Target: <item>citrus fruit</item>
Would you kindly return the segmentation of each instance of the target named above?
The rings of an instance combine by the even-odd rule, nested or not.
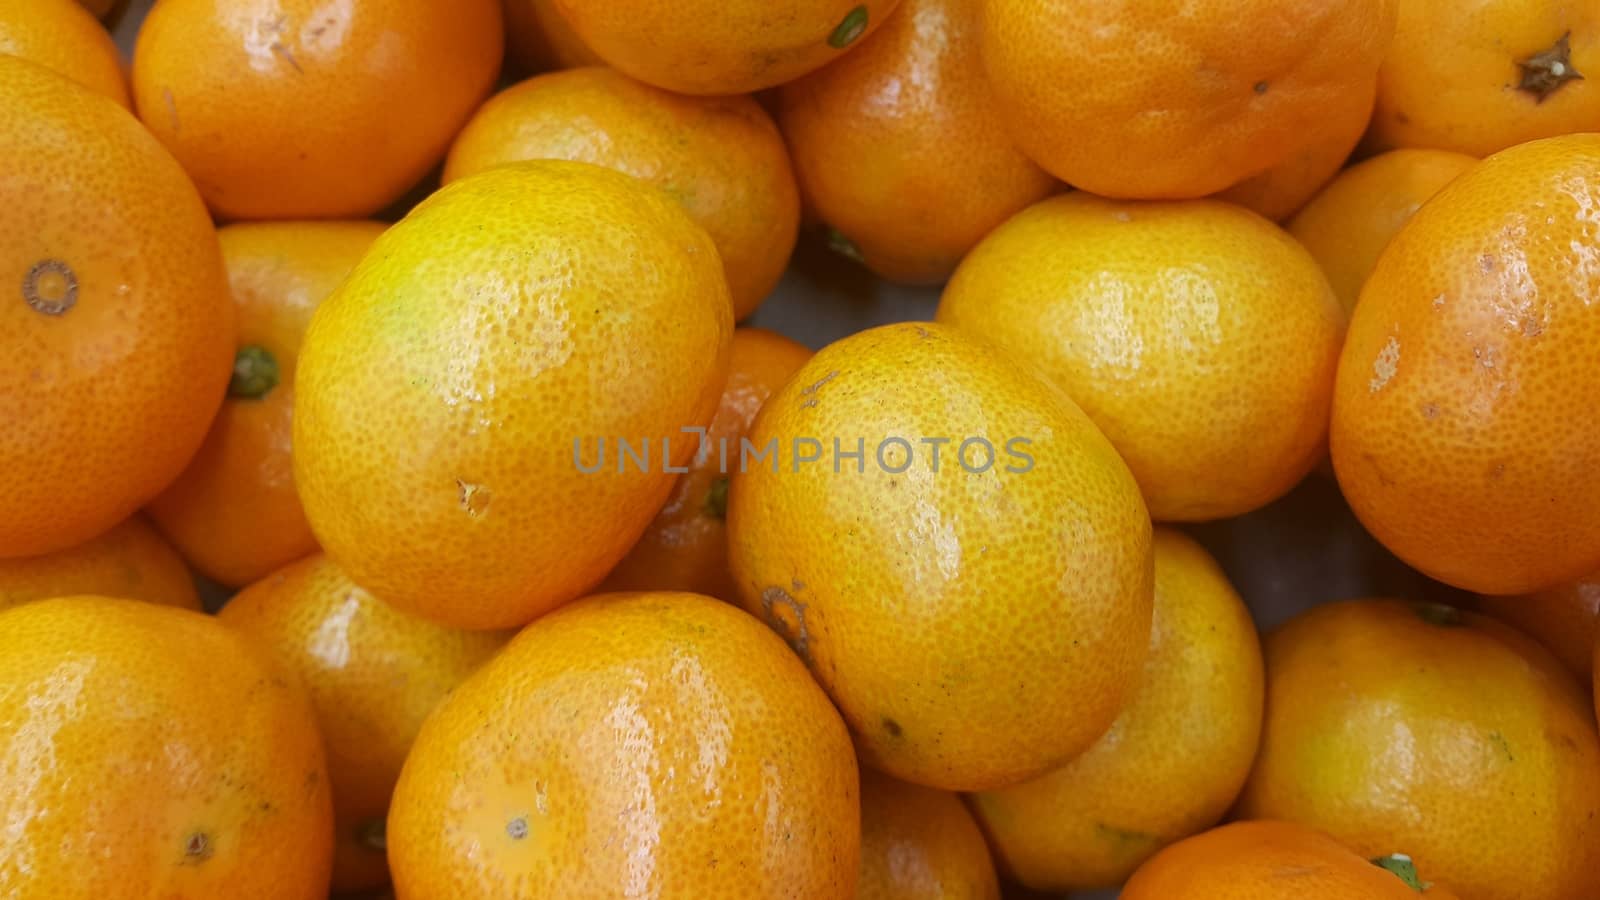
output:
[[[1121,900],[1354,900],[1416,900],[1420,897],[1444,900],[1444,895],[1433,890],[1425,893],[1319,831],[1288,823],[1272,821],[1249,821],[1227,825],[1172,845],[1143,866],[1121,892]]]
[[[75,0],[9,0],[0,10],[0,53],[20,56],[63,75],[127,108],[131,106],[120,52],[102,24]]]
[[[845,726],[801,664],[769,631],[734,607],[696,594],[606,594],[573,604],[533,623],[465,683],[426,721],[403,770],[388,823],[390,857],[399,898],[529,898],[635,896],[727,898],[847,897],[853,894],[859,866],[860,812],[856,764]]]
[[[1515,596],[1481,596],[1478,603],[1479,610],[1522,631],[1538,640],[1586,684],[1590,681],[1596,641],[1600,636],[1600,572],[1585,578],[1534,594]]]
[[[1479,161],[1450,151],[1406,149],[1388,152],[1354,165],[1337,176],[1288,223],[1288,229],[1318,260],[1346,311],[1353,311],[1361,289],[1383,250],[1420,207],[1440,189]]]
[[[972,797],[973,807],[1003,864],[1021,883],[1043,892],[1116,887],[1161,847],[1214,825],[1234,802],[1254,760],[1261,728],[1263,691],[1261,651],[1251,615],[1213,558],[1195,541],[1169,528],[1154,533],[1155,602],[1150,654],[1141,685],[1108,733],[1075,760],[1038,779]]]
[[[858,900],[943,900],[950,897],[965,900],[1000,900],[1000,889],[994,866],[982,833],[957,795],[913,785],[867,770],[861,774],[861,873],[857,893]]]
[[[1217,199],[1241,205],[1275,222],[1284,221],[1300,210],[1341,171],[1365,133],[1371,116],[1371,103],[1364,106],[1350,106],[1340,110],[1340,121],[1329,123],[1325,134],[1317,141],[1301,148],[1270,168],[1213,195]]]
[[[10,724],[0,746],[0,789],[9,830],[0,850],[0,893],[15,900],[86,900],[115,897],[159,897],[174,900],[321,900],[327,896],[332,830],[327,771],[312,711],[301,687],[274,667],[251,643],[202,613],[87,595],[31,603],[0,613],[0,720]]]
[[[577,36],[555,5],[555,0],[504,0],[505,22],[510,57],[522,71],[537,72],[601,64],[601,60]]]
[[[1265,638],[1268,698],[1262,750],[1239,804],[1243,817],[1292,820],[1325,830],[1364,855],[1409,852],[1428,875],[1472,900],[1510,900],[1534,896],[1556,900],[1590,898],[1600,857],[1600,750],[1591,702],[1570,674],[1533,640],[1491,619],[1443,606],[1371,600],[1320,605]]]
[[[227,397],[204,444],[180,477],[148,506],[149,514],[198,570],[215,581],[237,588],[315,551],[316,542],[305,519],[293,480],[290,451],[295,363],[300,344],[315,307],[347,276],[385,226],[368,222],[245,223],[224,228],[218,233],[238,315],[237,350]]]
[[[502,13],[496,0],[353,0],[337,4],[313,0],[280,0],[264,6],[251,0],[163,0],[152,8],[140,31],[134,55],[133,94],[142,120],[183,164],[216,214],[231,219],[360,217],[376,213],[421,179],[444,155],[452,138],[495,84],[503,53]]]
[[[446,184],[503,163],[533,159],[565,159],[605,166],[639,178],[665,190],[710,234],[724,263],[737,319],[754,311],[779,282],[794,247],[800,219],[799,197],[784,140],[766,112],[749,97],[700,98],[680,96],[639,82],[605,67],[587,67],[535,77],[495,95],[473,118],[452,147],[444,173]]]
[[[1005,133],[996,115],[974,42],[981,0],[905,0],[878,30],[843,59],[781,88],[779,121],[791,150],[808,207],[854,248],[869,269],[900,282],[937,283],[947,278],[960,260],[983,236],[1014,213],[1053,192],[1059,184],[1022,154]]]
[[[0,54],[0,107],[6,110],[7,126],[0,134],[0,159],[7,161],[0,182],[0,284],[6,285],[0,315],[5,351],[0,358],[0,454],[0,558],[40,555],[81,544],[125,519],[176,477],[202,440],[225,390],[232,351],[233,324],[220,251],[204,205],[178,165],[125,109],[36,64]]]
[[[697,448],[688,472],[679,477],[671,496],[632,550],[601,584],[602,591],[662,590],[701,593],[732,602],[739,598],[728,564],[726,517],[729,485],[743,440],[762,405],[796,373],[812,355],[809,349],[781,335],[758,328],[738,328],[733,335],[727,384],[717,411],[702,440],[694,439]]]
[[[985,239],[962,264],[944,292],[937,319],[991,340],[1034,364],[1093,418],[1130,466],[1157,521],[1200,521],[1239,515],[1276,499],[1297,484],[1321,456],[1344,319],[1325,278],[1310,255],[1279,228],[1244,209],[1214,201],[1139,204],[1106,200],[1079,193],[1053,198],[1022,212]]]
[[[830,694],[851,727],[864,762],[899,779],[949,790],[984,790],[1039,775],[1087,749],[1112,723],[1136,685],[1148,649],[1152,596],[1149,518],[1132,477],[1111,446],[1078,407],[995,348],[936,323],[905,323],[864,331],[821,350],[762,409],[741,452],[729,504],[730,560],[744,606],[782,634]],[[1057,700],[1038,703],[1042,690]]]
[[[1331,427],[1331,454],[1342,490],[1364,525],[1401,559],[1435,579],[1478,593],[1511,594],[1542,590],[1600,570],[1600,481],[1587,476],[1600,462],[1600,432],[1591,426],[1590,399],[1600,392],[1600,369],[1592,364],[1600,333],[1594,299],[1600,292],[1600,269],[1594,248],[1600,237],[1600,135],[1578,135],[1527,144],[1499,153],[1456,178],[1415,214],[1380,257],[1353,314],[1338,374]]]
[[[123,1],[121,0],[78,0],[80,5],[97,17],[104,18]]]
[[[746,93],[782,84],[833,61],[878,27],[900,0],[656,0],[552,0],[582,41],[610,65],[642,81],[684,94],[729,94]]]
[[[403,610],[458,627],[502,628],[520,625],[589,589],[625,556],[665,501],[696,443],[680,429],[708,425],[724,385],[732,327],[731,306],[720,260],[710,239],[668,195],[625,175],[583,163],[542,161],[500,166],[441,189],[383,235],[343,285],[317,309],[302,348],[295,386],[294,474],[304,508],[322,547],[362,586]]]
[[[219,613],[219,620],[254,639],[283,669],[294,672],[309,691],[326,750],[336,822],[333,885],[334,891],[353,891],[382,886],[388,880],[383,831],[391,794],[413,740],[432,709],[508,639],[507,633],[454,631],[399,612],[356,586],[335,564],[318,554],[279,570],[234,596]]]
[[[81,545],[37,557],[0,559],[0,610],[34,601],[84,594],[94,594],[169,605],[198,611],[202,608],[193,580],[180,555],[140,516],[136,515]]]
[[[1249,0],[1242,2],[1163,0],[1133,4],[1058,0],[985,0],[979,44],[1000,113],[1020,147],[1055,176],[1093,193],[1122,198],[1184,199],[1205,196],[1255,176],[1344,131],[1353,111],[1371,107],[1379,65],[1394,30],[1395,0]]]
[[[1483,157],[1519,143],[1575,132],[1600,130],[1600,59],[1600,6],[1566,0],[1477,0],[1465,6],[1452,0],[1399,0],[1398,28],[1380,72],[1377,108],[1372,127],[1372,143],[1378,148],[1411,147],[1442,149]]]

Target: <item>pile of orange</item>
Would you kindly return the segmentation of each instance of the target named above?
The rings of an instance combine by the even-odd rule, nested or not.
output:
[[[1600,886],[1600,5],[1519,0],[861,0],[12,0],[0,5],[0,812],[0,896],[22,900],[543,900],[547,898],[1315,900],[1595,900]]]

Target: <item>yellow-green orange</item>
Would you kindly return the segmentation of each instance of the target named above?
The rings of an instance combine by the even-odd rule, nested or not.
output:
[[[1260,645],[1250,614],[1215,561],[1199,544],[1175,530],[1157,529],[1154,542],[1155,601],[1151,648],[1142,684],[1109,732],[1092,748],[1067,765],[1033,781],[973,796],[973,807],[1005,867],[1022,883],[1041,891],[1087,890],[1116,887],[1162,847],[1213,826],[1234,802],[1249,773],[1260,737],[1264,688]]]
[[[520,625],[587,590],[626,554],[669,495],[673,473],[695,450],[680,429],[709,423],[723,387],[732,332],[732,309],[715,245],[669,196],[628,176],[582,163],[542,161],[506,165],[446,186],[386,233],[338,291],[318,308],[306,338],[296,378],[294,470],[304,508],[321,545],[355,582],[404,610],[459,627],[500,628]],[[622,464],[618,441],[654,449],[649,465]]]
[[[785,636],[833,698],[850,725],[865,763],[907,781],[952,790],[988,789],[1039,775],[1089,747],[1109,727],[1136,684],[1148,649],[1152,596],[1150,522],[1133,478],[1104,437],[1073,403],[998,350],[940,324],[908,323],[864,331],[821,350],[761,411],[748,439],[752,448],[773,450],[767,459],[742,458],[730,494],[730,558],[744,605]]]
[[[1070,193],[1034,206],[996,230],[963,262],[944,293],[937,315],[940,321],[988,338],[1025,359],[1077,401],[1105,433],[1133,470],[1156,520],[1199,521],[1239,515],[1274,500],[1298,483],[1321,456],[1345,316],[1312,257],[1282,230],[1251,212],[1216,201],[1139,204]]]

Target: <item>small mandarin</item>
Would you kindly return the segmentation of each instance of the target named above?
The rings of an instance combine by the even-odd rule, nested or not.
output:
[[[118,597],[198,610],[202,609],[196,587],[183,559],[142,516],[136,515],[83,544],[38,557],[0,559],[0,610],[32,601],[83,594]]]
[[[102,24],[75,0],[8,0],[0,9],[0,54],[15,55],[49,68],[131,110],[131,103],[121,54]]]

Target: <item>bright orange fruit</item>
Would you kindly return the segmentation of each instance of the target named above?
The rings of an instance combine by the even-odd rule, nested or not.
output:
[[[1596,642],[1600,637],[1600,572],[1585,578],[1534,594],[1514,596],[1481,596],[1477,605],[1481,611],[1521,630],[1538,640],[1564,663],[1586,684],[1590,681]]]
[[[1353,311],[1361,290],[1384,249],[1421,206],[1447,184],[1479,161],[1472,157],[1447,151],[1427,150],[1398,150],[1376,156],[1348,168],[1330,183],[1288,223],[1288,229],[1317,259],[1347,312]]]
[[[38,557],[0,559],[0,610],[38,600],[85,594],[118,597],[198,610],[202,609],[194,581],[181,556],[140,516],[136,515],[84,544]]]
[[[458,137],[445,164],[445,184],[504,163],[535,159],[565,159],[605,166],[639,178],[668,192],[709,233],[723,261],[737,319],[746,318],[769,296],[783,274],[795,244],[800,220],[800,200],[784,139],[767,113],[750,97],[687,98],[642,83],[605,67],[589,67],[536,77],[509,88],[487,101]]]
[[[1593,364],[1600,341],[1600,256],[1600,135],[1576,135],[1521,145],[1496,155],[1456,178],[1422,207],[1382,253],[1353,314],[1338,374],[1331,429],[1332,458],[1344,494],[1366,527],[1401,559],[1438,580],[1479,593],[1512,594],[1548,589],[1600,570],[1600,480],[1587,475],[1600,466],[1600,431],[1593,427],[1590,398],[1600,394],[1600,368]]]
[[[1369,600],[1319,605],[1266,637],[1267,714],[1261,753],[1239,804],[1242,817],[1292,820],[1325,830],[1363,855],[1409,852],[1428,875],[1472,900],[1582,900],[1593,896],[1594,873],[1600,870],[1600,743],[1591,702],[1569,672],[1530,638],[1489,618],[1443,606]]]
[[[1006,135],[996,113],[975,44],[980,0],[905,0],[880,29],[842,59],[781,88],[779,120],[790,147],[808,206],[873,271],[891,280],[919,283],[943,282],[977,241],[1007,218],[1058,189],[1058,183],[1026,157]]]
[[[6,127],[0,130],[0,158],[6,161],[0,184],[0,284],[8,285],[0,316],[6,349],[0,357],[0,496],[0,558],[40,555],[82,544],[125,519],[175,478],[202,441],[226,388],[233,344],[233,315],[215,231],[196,191],[176,162],[124,109],[62,76],[16,57],[0,55],[0,107],[6,110]]]
[[[234,371],[226,399],[204,444],[178,479],[149,505],[148,513],[198,570],[210,578],[232,588],[247,584],[315,551],[317,546],[301,506],[293,479],[290,451],[295,369],[301,343],[315,307],[338,286],[385,228],[370,222],[242,224],[224,227],[219,234],[238,322]]]
[[[0,614],[0,721],[11,723],[0,741],[0,812],[9,824],[0,849],[0,893],[12,900],[100,900],[104,898],[159,897],[165,900],[322,900],[327,897],[332,844],[332,816],[324,754],[311,708],[300,686],[243,637],[200,613],[119,599],[71,597],[26,604]]]
[[[250,636],[283,668],[294,673],[307,688],[327,753],[336,824],[333,884],[334,891],[357,891],[381,886],[389,881],[383,833],[390,799],[405,758],[423,722],[441,700],[507,641],[509,633],[452,630],[403,614],[357,587],[336,565],[319,553],[274,573],[234,596],[217,616],[222,622]]]
[[[539,72],[600,64],[602,60],[582,42],[555,5],[555,0],[503,0],[509,55],[523,72]]]
[[[695,592],[736,603],[738,595],[729,567],[726,521],[729,481],[736,470],[741,444],[756,416],[769,397],[784,386],[812,355],[809,349],[781,335],[758,328],[738,328],[733,335],[727,384],[717,411],[697,451],[687,473],[679,477],[672,494],[638,542],[601,585],[600,590],[617,591],[661,590]]]
[[[383,235],[345,283],[317,309],[303,346],[296,378],[293,471],[305,510],[322,547],[362,586],[406,611],[460,628],[516,627],[587,591],[624,557],[669,497],[676,469],[689,462],[698,443],[681,429],[709,425],[724,387],[733,322],[723,267],[711,240],[667,194],[614,171],[575,162],[541,161],[500,166],[441,189]]]
[[[8,0],[0,9],[0,54],[16,55],[49,68],[131,109],[126,77],[120,52],[102,24],[75,0]]]
[[[861,773],[861,871],[856,900],[1000,900],[999,881],[983,835],[958,795],[908,784],[866,769]]]
[[[986,0],[979,43],[1000,113],[1021,148],[1059,179],[1097,194],[1126,198],[1181,199],[1210,195],[1268,170],[1348,130],[1353,111],[1371,108],[1379,66],[1394,30],[1396,0],[1151,0],[1138,3],[1087,3],[1082,0]]]
[[[949,790],[990,789],[1042,774],[1088,748],[1109,728],[1137,684],[1149,647],[1152,583],[1149,517],[1130,472],[1107,440],[1072,402],[992,345],[936,323],[904,323],[863,331],[821,350],[765,406],[753,426],[729,494],[730,559],[743,604],[786,638],[830,694],[852,728],[863,762],[903,780]],[[1057,699],[1038,703],[1041,690]]]
[[[1275,165],[1214,195],[1218,199],[1241,205],[1275,222],[1282,222],[1300,210],[1343,169],[1367,129],[1371,116],[1371,104],[1364,106],[1347,106],[1339,110],[1340,120],[1328,122],[1325,133],[1319,140],[1303,147]]]
[[[640,80],[680,93],[717,95],[747,93],[785,83],[835,60],[883,22],[900,0],[604,0],[552,0],[583,42],[610,65]]]
[[[493,86],[503,57],[503,28],[498,0],[347,0],[277,0],[265,6],[252,0],[161,0],[143,23],[134,54],[133,91],[141,119],[183,164],[216,214],[229,219],[350,218],[375,214],[420,180],[444,155],[452,138]]]
[[[696,594],[608,594],[583,600],[536,621],[451,695],[424,725],[401,775],[388,825],[389,852],[399,898],[693,897],[708,900],[852,897],[859,873],[860,805],[857,768],[848,733],[826,697],[779,639],[736,607]]]

